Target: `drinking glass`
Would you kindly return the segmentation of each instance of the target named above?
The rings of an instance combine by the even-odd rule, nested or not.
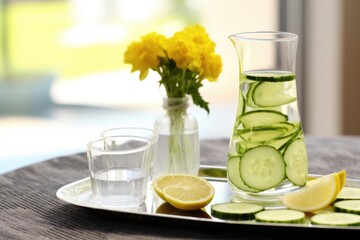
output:
[[[93,196],[95,200],[101,205],[114,207],[119,206],[124,206],[139,205],[144,203],[153,159],[153,155],[152,151],[156,143],[156,135],[152,130],[146,129],[122,128],[116,135],[108,136],[92,141],[88,143],[88,156],[91,184]]]

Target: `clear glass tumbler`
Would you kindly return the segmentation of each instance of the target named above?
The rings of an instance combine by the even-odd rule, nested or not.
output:
[[[155,133],[151,130],[145,129],[126,129],[124,128],[115,135],[104,137],[100,139],[92,141],[88,143],[88,156],[92,193],[95,201],[104,206],[115,207],[137,205],[144,203],[150,174],[150,170],[153,162],[153,156],[152,151],[156,144],[154,137],[156,137]],[[154,133],[151,136],[150,131]]]

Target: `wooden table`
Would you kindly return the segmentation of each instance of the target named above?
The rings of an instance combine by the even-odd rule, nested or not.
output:
[[[197,223],[193,221],[187,221],[160,219],[153,217],[146,217],[132,216],[105,211],[78,207],[59,200],[55,195],[57,190],[64,185],[88,176],[88,167],[85,153],[75,155],[60,157],[19,169],[0,176],[0,239],[112,239],[181,239],[185,238],[198,239],[283,239],[290,239],[290,236],[285,236],[280,233],[261,231],[255,227],[242,230],[241,226],[229,226],[225,224],[220,227],[216,225]],[[360,179],[360,137],[345,137],[323,138],[307,136],[306,140],[309,160],[309,172],[313,174],[327,174],[338,170],[346,169],[349,178]],[[201,140],[201,164],[225,166],[228,146],[228,139]],[[295,227],[293,234],[298,234]]]

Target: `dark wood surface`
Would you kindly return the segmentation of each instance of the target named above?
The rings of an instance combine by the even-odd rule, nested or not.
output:
[[[285,234],[271,227],[259,229],[255,226],[242,227],[229,224],[218,225],[191,221],[160,219],[150,216],[144,217],[98,210],[93,210],[72,205],[59,200],[55,195],[57,190],[64,185],[88,176],[88,167],[85,153],[61,157],[19,169],[0,176],[0,239],[110,239],[273,239],[295,239],[298,234],[296,226]],[[326,174],[343,169],[347,170],[348,178],[360,179],[360,137],[345,137],[321,138],[308,136],[306,140],[309,160],[309,172],[313,174]],[[201,164],[225,166],[228,146],[228,139],[201,140]],[[301,234],[311,235],[317,233],[310,230]],[[339,231],[330,234],[340,234]],[[342,235],[348,233],[342,231]]]

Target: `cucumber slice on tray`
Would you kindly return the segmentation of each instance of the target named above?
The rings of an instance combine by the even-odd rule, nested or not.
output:
[[[273,147],[265,145],[260,145],[260,146],[249,149],[245,151],[241,158],[240,165],[240,177],[246,186],[258,190],[262,191],[270,189],[276,186],[282,182],[285,178],[285,163],[282,156],[280,152]]]
[[[354,187],[344,186],[338,195],[337,194],[336,201],[349,200],[360,200],[360,188]]]
[[[305,214],[302,212],[294,210],[284,209],[280,209],[276,210],[268,210],[260,212],[256,214],[255,215],[255,220],[258,222],[279,223],[303,223],[305,220]]]
[[[284,154],[284,159],[286,163],[286,176],[294,185],[299,186],[305,186],[307,180],[308,172],[308,164],[306,150],[306,146],[304,140],[300,138],[298,138],[290,143],[288,147],[285,149]]]
[[[334,204],[334,208],[335,212],[339,212],[352,213],[360,215],[360,200],[342,200],[344,201],[339,201],[335,203]]]
[[[225,220],[251,220],[255,219],[255,214],[259,212],[264,210],[264,206],[254,203],[234,203],[228,202],[230,203],[221,203],[215,204],[211,206],[211,215],[214,217],[219,218]]]
[[[337,226],[360,226],[360,215],[359,215],[348,213],[330,212],[332,213],[325,213],[314,215],[310,220],[312,224],[320,225]]]

